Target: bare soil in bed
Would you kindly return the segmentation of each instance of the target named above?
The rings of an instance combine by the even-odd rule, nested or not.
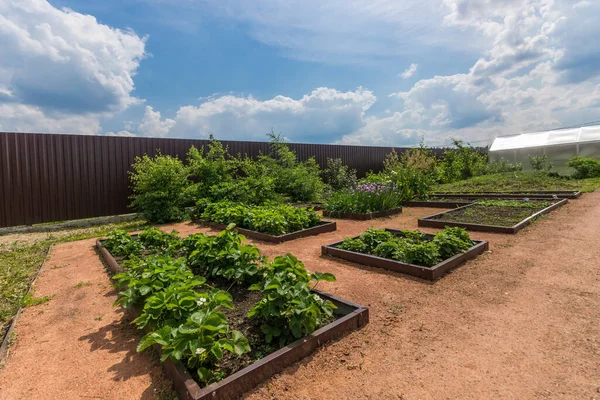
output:
[[[517,207],[485,206],[476,204],[471,206],[454,210],[443,214],[434,219],[441,221],[465,223],[498,226],[504,226],[508,227],[513,226],[546,207],[521,208]]]
[[[291,251],[311,269],[335,273],[338,282],[319,284],[319,288],[370,308],[370,325],[318,350],[314,355],[285,370],[247,395],[251,400],[276,399],[477,399],[500,398],[523,399],[591,399],[599,396],[600,378],[600,317],[600,240],[597,227],[600,222],[600,193],[591,193],[572,201],[514,236],[473,232],[472,238],[490,240],[491,251],[432,284],[403,275],[320,256],[320,246],[358,235],[370,226],[415,230],[418,218],[432,214],[430,208],[405,208],[403,214],[391,218],[366,221],[338,220],[338,231],[278,244],[255,242],[269,257]],[[44,398],[51,399],[125,399],[156,398],[164,381],[157,363],[148,355],[134,353],[138,333],[127,326],[119,309],[111,309],[115,294],[90,240],[56,245],[36,284],[37,296],[56,294],[47,304],[25,309],[17,324],[18,337],[4,370],[0,371],[0,399]],[[179,230],[183,234],[208,231],[190,223],[165,226]],[[92,285],[73,288],[80,281],[90,281]]]

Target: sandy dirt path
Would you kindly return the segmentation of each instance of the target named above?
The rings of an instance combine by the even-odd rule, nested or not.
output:
[[[319,288],[370,307],[371,322],[367,327],[325,347],[248,394],[247,399],[517,399],[554,398],[591,399],[600,396],[600,319],[600,193],[592,193],[570,203],[515,235],[472,233],[473,238],[490,240],[491,251],[432,284],[403,275],[322,257],[319,246],[361,233],[366,227],[416,228],[417,217],[435,213],[435,209],[409,208],[400,216],[391,219],[360,222],[338,220],[338,231],[278,245],[255,242],[269,257],[291,251],[311,270],[334,272],[338,279]],[[40,398],[55,399],[101,398],[105,399],[154,398],[165,384],[157,364],[148,356],[134,353],[137,333],[121,321],[123,313],[110,307],[115,295],[90,240],[57,245],[46,263],[36,286],[38,295],[56,294],[49,303],[26,309],[17,323],[18,337],[5,369],[0,372],[0,399]],[[177,224],[162,229],[175,228],[184,234],[207,230],[190,224]],[[92,285],[75,287],[82,280]]]

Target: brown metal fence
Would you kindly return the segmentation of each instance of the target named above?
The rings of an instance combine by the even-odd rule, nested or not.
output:
[[[2,190],[0,198],[0,227],[24,225],[121,214],[131,212],[129,208],[128,171],[136,156],[146,154],[153,156],[159,148],[163,154],[176,155],[183,159],[191,146],[200,147],[207,144],[208,140],[172,139],[20,133],[0,132],[0,186]],[[370,170],[381,170],[385,155],[392,151],[393,147],[379,147],[309,144],[291,144],[291,148],[297,152],[299,159],[305,160],[314,156],[321,166],[325,166],[327,158],[341,158],[344,163],[357,170],[360,177]],[[223,141],[228,146],[230,154],[247,154],[250,158],[269,151],[269,143],[260,142]],[[444,149],[433,149],[438,155]],[[405,148],[395,148],[400,153]]]

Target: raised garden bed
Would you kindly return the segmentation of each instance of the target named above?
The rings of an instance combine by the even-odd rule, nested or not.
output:
[[[276,243],[280,243],[308,236],[312,236],[324,233],[336,231],[336,222],[326,221],[320,221],[317,225],[306,229],[282,235],[276,236],[242,228],[236,227],[238,232],[249,238]],[[192,222],[201,224],[213,228],[221,230],[225,229],[227,225],[212,222],[199,219],[192,220]]]
[[[323,212],[323,216],[326,217],[337,218],[342,219],[365,220],[369,220],[373,219],[386,217],[399,214],[402,212],[402,208],[398,208],[394,209],[368,213],[340,213],[342,214],[334,213],[330,213],[325,210]]]
[[[418,220],[418,227],[425,227],[444,228],[447,227],[461,227],[468,230],[497,233],[514,234],[530,224],[538,217],[551,211],[565,204],[568,200],[562,199],[542,208],[525,208],[488,206],[475,203],[452,210],[432,215]]]
[[[181,399],[192,400],[226,400],[238,398],[251,389],[312,353],[314,350],[328,342],[337,339],[354,330],[359,329],[369,323],[369,313],[367,308],[317,290],[312,291],[324,299],[332,302],[338,307],[335,311],[336,319],[310,334],[266,356],[220,381],[204,387],[197,383],[188,369],[180,362],[174,362],[169,359],[162,363],[165,373],[173,382],[174,388]],[[119,263],[102,244],[103,240],[96,240],[96,246],[112,273],[119,273],[124,271]],[[160,353],[160,348],[156,344],[154,348]]]
[[[465,192],[461,193],[453,192],[437,192],[429,195],[434,198],[459,197],[462,198],[471,198],[475,199],[484,198],[500,198],[504,199],[509,198],[518,198],[543,199],[554,198],[554,197],[562,199],[574,199],[581,196],[582,192],[578,191],[564,191],[559,190],[555,191],[517,191],[495,192],[485,192],[471,193]]]
[[[413,207],[436,208],[456,208],[471,204],[473,203],[473,201],[463,200],[448,200],[450,201],[440,199],[438,200],[435,199],[431,200],[419,200],[403,202],[403,206],[408,207]]]
[[[329,245],[322,246],[322,254],[335,257],[360,264],[398,272],[428,280],[435,280],[454,268],[473,258],[487,250],[489,246],[487,241],[473,240],[475,244],[467,250],[443,261],[431,267],[412,264],[373,255],[337,248],[344,241],[340,241]],[[405,236],[401,231],[392,229],[384,229],[400,237]],[[434,235],[422,234],[429,239],[432,239]]]

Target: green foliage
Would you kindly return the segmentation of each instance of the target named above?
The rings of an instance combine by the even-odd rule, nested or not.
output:
[[[596,178],[600,177],[600,160],[592,158],[588,158],[577,156],[572,158],[568,161],[567,166],[575,169],[575,173],[573,175],[574,179]]]
[[[400,207],[402,201],[407,200],[400,191],[401,189],[392,184],[376,183],[366,183],[356,187],[355,189],[337,192],[327,199],[324,204],[324,209],[333,216],[338,216],[347,213],[367,213],[394,209]]]
[[[252,206],[224,201],[224,202],[213,203],[207,204],[203,202],[199,205],[198,210],[202,210],[201,215],[197,210],[196,215],[205,220],[227,225],[233,223],[240,227],[272,235],[280,235],[305,229],[317,225],[320,220],[319,215],[311,208],[301,208],[288,205],[279,204],[260,206]]]
[[[465,251],[473,245],[468,233],[462,228],[447,228],[437,233],[430,239],[419,231],[403,230],[401,235],[396,235],[386,230],[370,228],[357,238],[347,238],[337,247],[341,249],[368,254],[412,264],[427,266],[433,266],[443,260]]]
[[[540,156],[536,156],[528,155],[530,166],[531,166],[533,170],[539,171],[543,171],[547,172],[551,170],[553,167],[553,163],[549,161],[547,155]]]
[[[103,246],[114,256],[127,258],[133,255],[139,255],[142,250],[142,244],[137,240],[131,237],[131,235],[125,231],[116,229],[108,233],[107,238],[103,243]]]
[[[181,249],[183,243],[182,239],[178,236],[178,232],[174,230],[170,233],[164,232],[156,228],[149,227],[138,234],[139,241],[145,249],[152,250],[160,250],[167,254],[174,255]]]
[[[325,184],[329,185],[332,189],[336,190],[351,189],[357,186],[358,182],[356,171],[343,164],[342,160],[339,158],[333,159],[328,157],[326,168],[322,171],[321,175]]]
[[[507,172],[522,171],[522,164],[518,162],[514,164],[503,158],[499,160],[495,160],[488,163],[487,169],[485,169],[485,174],[494,174]]]
[[[177,326],[167,325],[149,333],[142,338],[137,348],[138,353],[151,346],[157,344],[161,346],[161,361],[171,358],[178,361],[185,360],[188,368],[195,370],[202,383],[209,384],[222,378],[222,374],[218,373],[216,366],[223,357],[225,351],[241,355],[251,350],[248,341],[239,331],[230,331],[224,314],[215,308],[199,306],[197,310],[189,316],[183,324]]]
[[[443,182],[451,182],[468,179],[474,176],[484,175],[487,169],[487,155],[479,152],[471,146],[466,145],[460,140],[452,139],[454,148],[445,151],[440,164],[440,180]]]
[[[179,221],[185,218],[185,214],[182,209],[184,202],[184,192],[189,184],[188,175],[188,170],[177,157],[166,156],[159,154],[152,158],[147,155],[135,159],[130,176],[131,187],[133,191],[131,206],[149,221],[155,223],[164,223],[174,221]]]
[[[260,290],[265,296],[250,310],[249,318],[259,318],[262,322],[261,329],[268,344],[275,339],[279,339],[279,344],[283,345],[313,332],[327,320],[333,318],[333,313],[336,307],[331,301],[322,299],[316,294],[311,293],[310,280],[318,282],[322,280],[335,281],[335,277],[330,274],[315,273],[309,276],[301,262],[291,255],[291,254],[275,258],[273,262],[267,266],[264,280],[252,286],[251,290]]]
[[[539,200],[529,201],[524,199],[522,200],[480,200],[476,201],[477,204],[482,206],[497,207],[523,208],[536,209],[546,208],[553,203],[550,201],[543,201]]]
[[[142,304],[146,298],[157,292],[165,290],[167,286],[179,282],[184,283],[193,280],[198,287],[203,284],[206,279],[199,277],[195,278],[192,272],[188,267],[184,258],[174,259],[168,256],[160,255],[154,255],[143,260],[138,258],[131,259],[124,262],[125,271],[121,273],[114,275],[113,278],[117,283],[117,287],[121,290],[115,303],[115,306],[121,304],[124,308]]]
[[[188,261],[190,266],[194,272],[211,278],[220,277],[239,283],[254,283],[259,277],[260,263],[263,259],[258,248],[252,245],[241,243],[245,238],[237,232],[233,224],[216,236],[201,234],[191,235],[184,241],[189,252]]]
[[[291,150],[281,135],[276,135],[270,132],[269,136],[271,143],[271,154],[259,156],[259,161],[266,170],[266,174],[274,179],[275,191],[293,201],[300,202],[314,202],[320,199],[325,188],[325,185],[321,179],[320,174],[320,168],[313,157],[304,162],[298,160],[295,152]]]

